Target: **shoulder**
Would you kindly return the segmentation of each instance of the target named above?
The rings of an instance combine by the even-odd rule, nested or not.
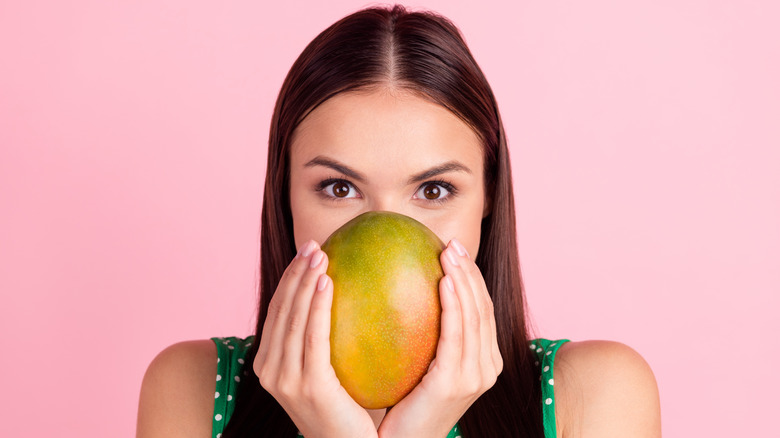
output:
[[[217,372],[217,351],[214,342],[210,340],[198,340],[177,343],[168,347],[158,354],[150,364],[143,378],[140,395],[137,425],[137,438],[166,437],[210,437],[212,427],[211,420],[214,404],[215,379]]]
[[[650,367],[641,355],[629,346],[618,342],[594,340],[578,342],[567,342],[560,347],[555,359],[555,374],[556,414],[559,436],[567,438],[627,436],[638,437],[661,437],[659,395],[656,380]]]

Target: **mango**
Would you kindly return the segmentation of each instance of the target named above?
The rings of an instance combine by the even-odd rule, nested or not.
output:
[[[335,231],[321,247],[329,259],[327,273],[333,281],[333,296],[330,339],[331,363],[341,384],[357,403],[367,409],[380,409],[395,405],[421,381],[435,355],[440,333],[441,309],[438,285],[443,273],[439,257],[445,246],[437,236],[423,224],[407,216],[391,212],[372,211],[359,215]]]

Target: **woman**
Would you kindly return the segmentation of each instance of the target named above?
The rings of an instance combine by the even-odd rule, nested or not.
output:
[[[506,138],[493,92],[453,23],[433,13],[410,13],[398,6],[391,9],[373,8],[351,14],[325,30],[308,45],[292,67],[282,87],[272,120],[262,216],[260,299],[256,335],[246,339],[226,338],[179,343],[166,349],[151,363],[142,385],[138,424],[138,437],[259,436],[351,437],[482,436],[554,437],[661,436],[657,385],[647,363],[629,347],[615,342],[529,339],[524,318],[523,290],[517,254],[514,205]],[[440,258],[445,275],[439,286],[443,320],[436,357],[420,384],[393,408],[367,411],[354,402],[340,385],[328,360],[332,282],[325,272],[329,261],[318,246],[336,229],[360,213],[377,210],[394,211],[417,219],[448,243]]]

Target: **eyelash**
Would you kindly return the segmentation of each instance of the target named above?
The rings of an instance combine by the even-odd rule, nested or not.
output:
[[[431,180],[423,183],[416,189],[415,193],[427,185],[437,185],[447,190],[448,195],[443,198],[440,198],[431,200],[425,199],[426,201],[438,204],[442,204],[448,201],[452,197],[456,195],[458,191],[450,182],[438,179],[440,180]],[[325,188],[332,184],[341,182],[350,186],[353,190],[357,190],[353,184],[347,180],[342,178],[329,177],[317,184],[315,189],[322,197],[336,202],[343,201],[350,198],[340,198],[326,194],[324,193]]]

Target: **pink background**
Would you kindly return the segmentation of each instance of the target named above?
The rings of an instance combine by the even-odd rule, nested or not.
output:
[[[284,75],[307,42],[332,22],[370,3],[355,1],[304,2],[104,1],[28,1],[4,2],[0,8],[0,306],[3,436],[116,437],[134,435],[139,386],[148,363],[162,348],[181,340],[249,334],[253,328],[262,181],[270,114]],[[516,190],[521,263],[533,317],[542,337],[619,340],[638,350],[653,367],[660,387],[664,436],[764,436],[775,428],[778,384],[777,297],[780,290],[780,44],[778,2],[697,0],[491,1],[432,1],[407,4],[437,10],[458,24],[498,97],[511,148]]]

